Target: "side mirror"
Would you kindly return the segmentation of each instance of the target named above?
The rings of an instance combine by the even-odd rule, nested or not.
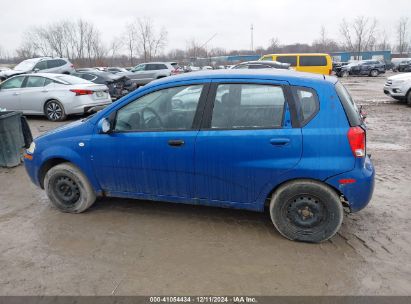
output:
[[[35,68],[32,70],[36,73],[41,70],[39,68]]]
[[[100,134],[108,134],[112,132],[112,124],[109,118],[106,117],[106,118],[101,119],[98,124],[98,130]]]

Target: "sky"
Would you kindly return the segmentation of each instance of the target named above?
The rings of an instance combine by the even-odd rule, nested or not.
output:
[[[19,46],[24,32],[34,26],[44,25],[62,20],[74,20],[81,18],[93,23],[100,31],[104,42],[108,44],[116,37],[120,36],[124,33],[126,26],[136,18],[150,18],[158,28],[163,27],[168,31],[168,40],[166,51],[177,48],[185,49],[189,40],[195,39],[200,45],[216,34],[216,36],[207,44],[207,48],[220,47],[227,49],[250,49],[251,41],[250,25],[254,25],[254,47],[262,46],[267,47],[271,38],[277,37],[282,44],[293,43],[310,43],[319,36],[321,26],[325,26],[327,37],[339,40],[339,24],[343,18],[350,20],[357,16],[362,15],[377,19],[380,30],[384,30],[391,38],[391,42],[395,42],[395,27],[401,14],[406,15],[411,12],[411,0],[397,0],[389,2],[385,0],[210,0],[203,1],[185,0],[58,0],[0,0],[0,47],[10,52]]]

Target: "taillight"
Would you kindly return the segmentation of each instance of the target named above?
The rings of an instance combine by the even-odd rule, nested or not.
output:
[[[332,69],[329,69],[329,75],[332,75]]]
[[[81,89],[71,89],[70,91],[74,93],[75,93],[76,96],[86,95],[90,95],[94,93],[95,92],[91,90]]]
[[[361,127],[357,126],[355,127],[351,127],[348,132],[347,135],[348,139],[353,155],[357,158],[361,158],[365,156],[366,135],[364,130]]]

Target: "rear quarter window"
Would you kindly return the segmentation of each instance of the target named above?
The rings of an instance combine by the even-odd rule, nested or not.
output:
[[[305,125],[314,117],[315,117],[319,110],[319,103],[318,96],[315,90],[310,88],[293,86],[292,89],[294,99],[296,104],[297,116],[301,126]]]
[[[346,88],[339,82],[338,81],[335,85],[336,92],[342,104],[348,120],[351,127],[352,126],[358,126],[362,124],[362,119],[359,111],[354,101]]]
[[[300,62],[300,66],[327,66],[327,61],[325,56],[305,56],[303,55],[299,57]]]

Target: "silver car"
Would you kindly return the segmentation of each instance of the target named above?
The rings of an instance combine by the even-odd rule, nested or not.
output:
[[[12,69],[0,73],[0,81],[16,75],[33,72],[51,73],[70,74],[75,71],[73,64],[69,60],[65,58],[60,58],[42,57],[40,58],[36,58],[24,60]]]
[[[162,78],[180,73],[180,68],[176,62],[151,62],[147,63],[142,63],[134,67],[131,71],[133,73],[124,73],[124,75],[131,79],[133,83],[139,86],[144,85],[156,79]],[[123,73],[121,72],[116,75],[122,75]]]
[[[21,111],[25,114],[32,115],[45,115],[49,120],[56,121],[64,120],[68,114],[82,114],[95,111],[111,104],[111,98],[108,92],[108,86],[100,84],[95,84],[87,80],[68,75],[35,73],[15,76],[8,79],[0,84],[0,108],[11,110]]]

